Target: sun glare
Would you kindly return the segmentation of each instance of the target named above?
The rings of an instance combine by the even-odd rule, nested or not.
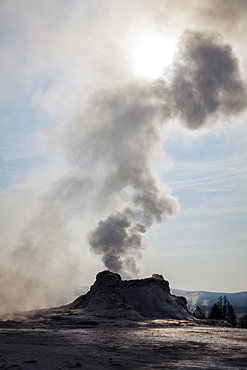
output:
[[[166,39],[160,35],[156,35],[145,38],[139,45],[136,50],[134,54],[134,66],[136,73],[143,77],[151,79],[155,79],[159,77],[162,73],[163,69],[171,63],[175,49],[175,44],[174,40]]]

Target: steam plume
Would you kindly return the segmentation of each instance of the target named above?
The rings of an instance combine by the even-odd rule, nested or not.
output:
[[[7,281],[9,274],[1,273],[6,286],[15,286],[16,301],[20,302],[20,290],[31,291],[33,300],[38,300],[39,304],[46,305],[56,288],[61,289],[61,280],[71,279],[75,261],[68,261],[68,239],[64,214],[72,206],[80,216],[85,210],[85,198],[92,198],[102,218],[88,234],[88,241],[94,254],[100,256],[106,267],[125,276],[132,276],[138,274],[136,259],[140,257],[144,246],[143,235],[154,223],[160,223],[164,218],[175,216],[179,209],[178,199],[172,196],[169,187],[161,185],[157,177],[154,164],[161,150],[162,129],[168,120],[176,119],[189,128],[195,130],[216,122],[221,116],[237,115],[246,108],[246,88],[240,73],[237,59],[231,49],[218,34],[202,32],[186,31],[180,39],[178,50],[169,74],[154,82],[145,84],[138,81],[115,90],[100,89],[91,99],[86,110],[75,119],[69,126],[65,136],[66,155],[72,169],[72,174],[58,181],[40,201],[40,209],[37,216],[22,232],[10,264],[13,268],[13,281]],[[46,300],[40,300],[38,296],[38,283],[42,285]],[[33,268],[26,271],[27,257]],[[51,281],[56,283],[49,289]],[[8,296],[9,292],[4,292],[3,296]],[[64,296],[68,287],[64,287]]]
[[[103,254],[102,260],[107,268],[113,271],[129,271],[136,274],[139,272],[134,259],[126,256],[130,253],[135,254],[137,253],[142,244],[142,238],[141,233],[145,233],[145,227],[140,224],[133,224],[135,220],[133,212],[129,209],[125,209],[124,211],[116,213],[115,215],[111,215],[104,221],[100,221],[97,228],[92,231],[89,236],[89,242],[95,254]]]
[[[103,103],[96,105],[108,119],[102,124],[98,125],[97,132],[93,132],[89,139],[90,147],[96,151],[95,156],[101,157],[108,174],[104,185],[104,189],[109,197],[115,192],[120,192],[125,188],[129,188],[132,211],[126,210],[111,215],[104,221],[100,221],[96,229],[91,231],[89,235],[89,242],[94,253],[101,254],[106,267],[123,274],[124,257],[142,248],[142,233],[155,222],[161,222],[163,217],[176,215],[179,207],[176,198],[170,196],[169,192],[162,190],[152,174],[152,148],[159,145],[159,127],[171,117],[177,118],[188,127],[195,130],[209,123],[216,122],[220,115],[233,115],[242,112],[246,106],[246,92],[245,85],[241,78],[238,66],[238,62],[229,45],[225,45],[220,35],[210,33],[186,31],[181,38],[177,54],[172,69],[171,75],[146,88],[140,87],[134,91],[128,88],[125,94],[117,94],[112,97],[102,92],[104,96]],[[136,274],[138,270],[134,264],[134,269],[129,273]],[[136,225],[141,225],[142,229],[138,229]]]
[[[246,108],[246,90],[245,85],[241,78],[239,70],[238,61],[229,45],[225,44],[219,34],[214,34],[199,32],[186,31],[181,38],[179,45],[179,51],[175,60],[170,93],[172,94],[173,107],[172,108],[176,116],[188,127],[192,129],[197,129],[208,123],[211,120],[216,121],[220,114],[227,116],[240,113]]]
[[[102,260],[109,269],[134,276],[138,271],[134,263],[126,263],[132,255],[142,248],[142,233],[155,222],[161,222],[163,217],[176,215],[179,207],[177,199],[171,196],[169,188],[160,185],[153,172],[153,162],[154,154],[160,146],[160,140],[161,118],[166,121],[170,115],[165,116],[160,100],[153,93],[153,86],[134,85],[128,86],[117,92],[102,91],[94,97],[86,115],[76,122],[76,132],[79,132],[79,127],[86,122],[91,122],[88,132],[81,137],[77,135],[69,138],[69,150],[70,158],[77,163],[87,158],[86,166],[97,163],[97,168],[103,168],[99,190],[99,200],[111,203],[114,197],[119,197],[119,203],[126,207],[109,215],[106,220],[100,221],[96,229],[91,231],[89,235],[89,242],[93,251],[98,255],[102,255]]]

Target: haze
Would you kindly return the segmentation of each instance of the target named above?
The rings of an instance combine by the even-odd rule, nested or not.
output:
[[[107,268],[127,278],[151,276],[153,272],[162,273],[175,289],[234,292],[246,289],[246,179],[246,138],[246,75],[247,57],[245,48],[247,13],[246,0],[192,1],[137,1],[62,1],[2,0],[1,5],[1,165],[1,189],[0,292],[2,312],[55,305],[69,301],[80,286],[91,285],[97,272]]]

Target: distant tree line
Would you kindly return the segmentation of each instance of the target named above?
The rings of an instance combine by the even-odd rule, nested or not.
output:
[[[243,315],[245,316],[240,317],[239,321],[238,319],[238,324],[237,326],[241,328],[247,328],[247,314]]]
[[[198,305],[196,308],[193,312],[193,316],[199,319],[205,319],[207,318],[211,320],[222,320],[226,321],[230,324],[235,327],[237,323],[237,318],[234,311],[233,307],[230,303],[226,296],[222,297],[223,296],[220,296],[217,303],[213,304],[207,317],[206,317],[205,313],[203,313],[201,308]],[[240,326],[243,327],[245,326]]]

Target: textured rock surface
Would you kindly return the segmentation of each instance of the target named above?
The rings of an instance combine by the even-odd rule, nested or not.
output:
[[[0,317],[0,329],[5,328],[13,330],[28,329],[64,329],[91,328],[102,326],[106,328],[113,327],[146,327],[153,328],[200,326],[198,325],[226,327],[230,325],[223,321],[201,320],[196,319],[189,314],[186,308],[186,298],[170,294],[169,282],[165,280],[162,275],[155,274],[150,278],[131,280],[122,280],[120,275],[109,271],[103,271],[98,274],[95,282],[91,287],[89,292],[79,297],[71,303],[63,306],[44,309],[39,309],[25,312],[7,313]]]
[[[183,297],[178,297],[170,294],[169,282],[163,279],[162,275],[155,274],[150,278],[131,280],[122,280],[120,275],[109,271],[104,271],[97,274],[95,283],[91,287],[89,292],[77,298],[75,301],[67,306],[71,309],[83,309],[83,311],[99,317],[106,317],[115,318],[119,317],[131,319],[156,318],[154,319],[190,319],[191,317],[186,308],[186,299]]]

